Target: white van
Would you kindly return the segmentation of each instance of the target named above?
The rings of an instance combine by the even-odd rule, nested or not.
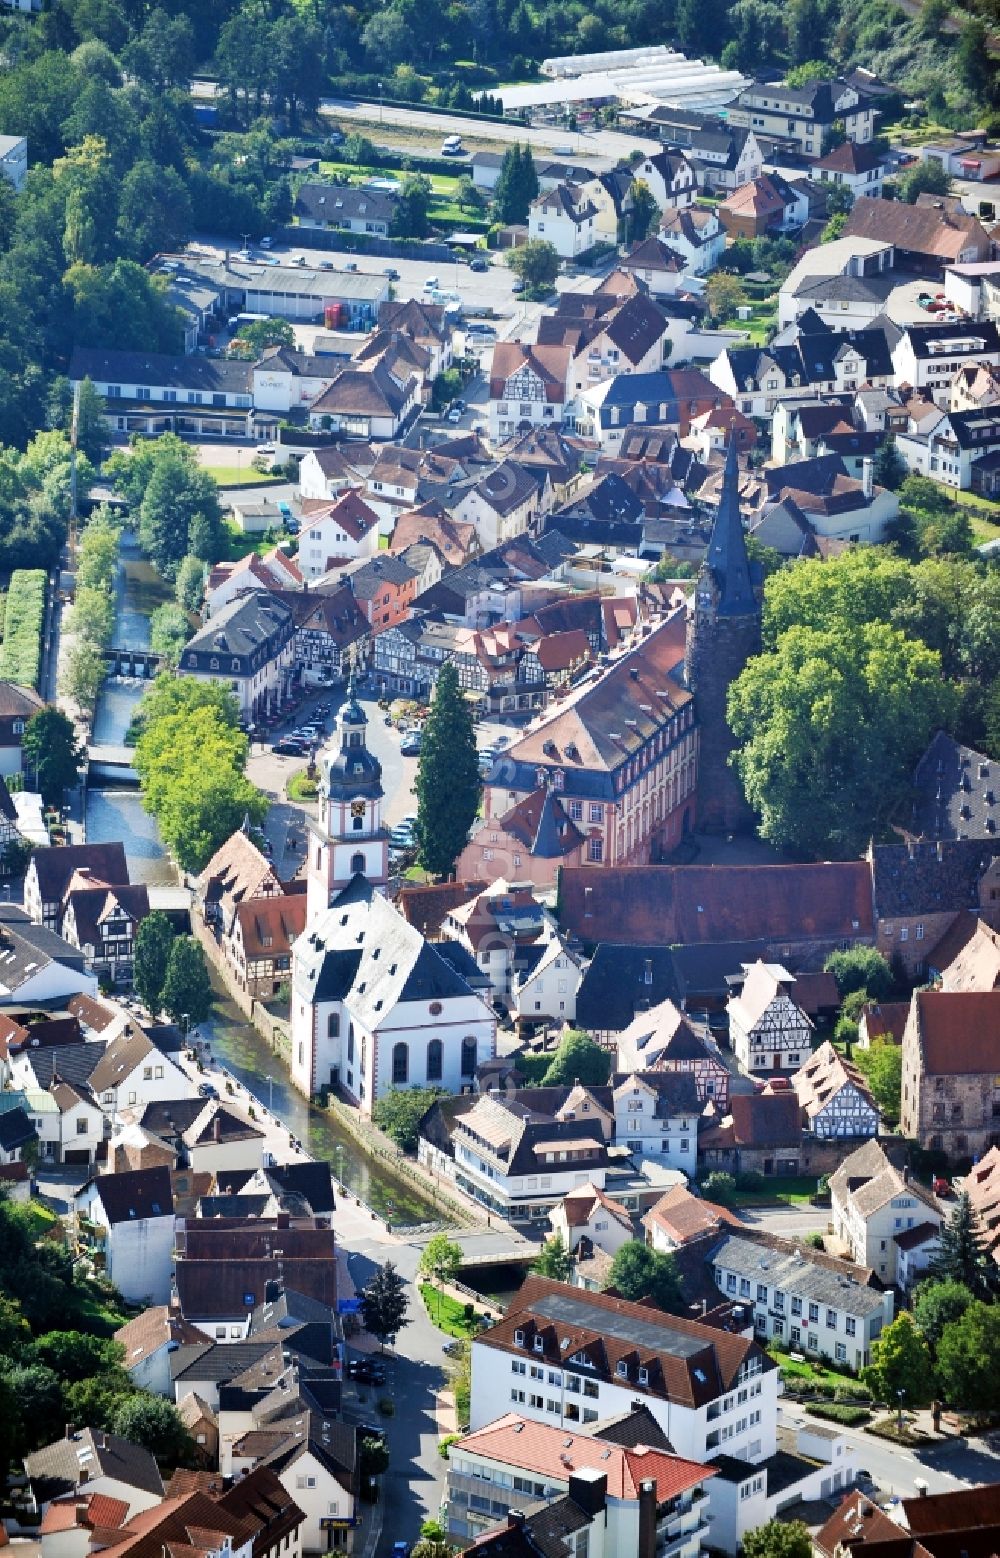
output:
[[[463,149],[460,135],[453,135],[448,137],[443,141],[441,149],[441,155],[446,156],[462,155]]]
[[[440,279],[436,276],[430,276],[425,279],[423,286],[423,290],[425,294],[429,294],[440,289]]]

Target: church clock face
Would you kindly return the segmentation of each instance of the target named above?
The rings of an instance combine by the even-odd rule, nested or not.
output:
[[[365,814],[365,802],[359,799],[351,802],[351,814],[352,818],[363,818]]]

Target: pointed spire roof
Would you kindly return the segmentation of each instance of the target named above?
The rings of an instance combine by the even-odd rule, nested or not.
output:
[[[704,565],[713,574],[718,594],[716,610],[719,615],[748,615],[758,610],[740,508],[738,451],[735,436],[728,444],[726,463],[719,504]]]

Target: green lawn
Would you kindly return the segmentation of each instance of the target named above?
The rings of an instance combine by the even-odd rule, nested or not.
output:
[[[262,556],[273,549],[276,544],[298,540],[284,531],[274,531],[261,534],[245,534],[231,521],[223,520],[221,537],[225,550],[222,560],[235,561],[255,551]]]
[[[749,1207],[779,1203],[789,1205],[808,1205],[817,1188],[817,1176],[776,1176],[769,1179],[766,1188],[758,1190],[736,1190],[734,1199],[736,1205]],[[817,1208],[818,1221],[823,1215],[825,1208]]]
[[[204,467],[220,487],[237,487],[241,488],[261,486],[286,479],[283,473],[259,472],[249,463],[240,465],[210,466]]]
[[[304,769],[290,776],[286,783],[286,792],[289,799],[300,802],[310,802],[315,801],[318,795],[318,778],[309,778],[308,771]]]
[[[850,1376],[829,1369],[819,1362],[814,1362],[807,1358],[802,1361],[792,1360],[788,1353],[769,1345],[768,1350],[778,1365],[782,1378],[792,1385],[807,1388],[836,1388],[849,1387],[852,1381]]]
[[[320,165],[321,172],[328,175],[342,177],[357,182],[370,178],[396,178],[400,183],[406,174],[402,167],[402,159],[396,163],[385,163],[378,167],[367,168],[341,162],[323,161]],[[447,198],[455,196],[459,181],[459,176],[451,175],[432,174],[426,175],[430,180],[433,194]]]
[[[977,495],[970,492],[957,492],[950,488],[941,488],[959,505],[968,510],[976,544],[980,544],[1000,537],[1000,505],[986,503]]]
[[[420,1294],[429,1316],[438,1329],[459,1340],[465,1340],[478,1333],[478,1326],[475,1322],[470,1326],[465,1317],[465,1305],[446,1294],[441,1294],[434,1285],[429,1283],[420,1283],[419,1288]]]

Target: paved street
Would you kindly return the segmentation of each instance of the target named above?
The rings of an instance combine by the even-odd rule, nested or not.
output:
[[[931,1493],[954,1491],[958,1487],[985,1482],[1000,1483],[1000,1459],[984,1441],[945,1440],[916,1451],[896,1447],[861,1430],[842,1428],[837,1427],[857,1449],[859,1468],[869,1471],[881,1492],[904,1498],[916,1495],[915,1479],[923,1479]],[[779,1408],[779,1425],[789,1427],[818,1422],[797,1404],[785,1402]]]
[[[330,704],[330,713],[325,720],[324,744],[329,741],[337,710],[344,699],[344,688],[321,689],[310,695],[288,720],[268,733],[265,741],[254,741],[247,771],[250,780],[273,799],[264,827],[274,852],[273,857],[278,874],[284,879],[292,878],[302,866],[308,818],[317,816],[316,805],[287,801],[283,791],[289,777],[306,766],[303,758],[279,756],[270,749],[280,736],[307,722],[317,704]],[[376,700],[366,696],[360,700],[369,718],[367,745],[382,764],[384,789],[383,820],[390,827],[417,808],[412,788],[416,777],[417,759],[401,757],[399,733],[385,724],[385,717]]]

